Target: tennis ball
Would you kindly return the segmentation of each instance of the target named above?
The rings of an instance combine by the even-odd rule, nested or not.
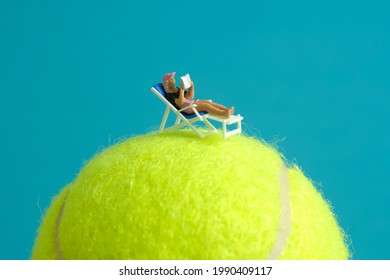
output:
[[[282,157],[275,149],[261,141],[245,136],[233,136],[225,141],[219,133],[201,139],[191,131],[181,130],[159,134],[155,133],[131,138],[107,148],[87,163],[73,182],[67,186],[53,200],[42,221],[32,253],[32,259],[349,259],[349,252],[344,232],[339,226],[329,206],[310,181],[303,174],[297,166],[287,167]]]

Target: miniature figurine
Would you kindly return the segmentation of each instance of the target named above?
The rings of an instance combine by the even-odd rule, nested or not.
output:
[[[163,85],[165,90],[167,94],[166,99],[178,109],[181,109],[188,106],[192,104],[196,104],[197,111],[203,111],[207,112],[211,115],[217,116],[223,118],[229,118],[234,112],[234,107],[228,108],[222,105],[206,100],[194,100],[194,84],[191,80],[191,85],[186,92],[184,86],[183,79],[179,88],[174,86],[176,82],[174,78],[177,72],[171,72],[173,73],[168,73],[163,76]],[[191,107],[183,111],[188,114],[193,114]]]

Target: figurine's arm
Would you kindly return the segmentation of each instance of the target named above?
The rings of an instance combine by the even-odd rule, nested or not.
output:
[[[187,98],[194,99],[194,84],[191,80],[191,86],[188,91],[187,94],[186,93]]]
[[[180,106],[178,107],[180,108],[182,107],[185,100],[184,89],[184,87],[183,83],[181,83],[179,93],[179,97],[175,99],[176,105]]]

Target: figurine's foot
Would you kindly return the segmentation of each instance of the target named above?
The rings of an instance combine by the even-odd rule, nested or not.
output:
[[[234,106],[232,106],[229,110],[229,117],[234,114]]]
[[[220,113],[215,115],[216,116],[223,119],[228,119],[230,115],[229,114],[229,110],[224,110],[224,111]]]
[[[224,110],[220,113],[217,113],[219,114],[215,116],[217,116],[224,119],[228,119],[233,113],[234,111],[234,107],[230,107],[232,108]]]

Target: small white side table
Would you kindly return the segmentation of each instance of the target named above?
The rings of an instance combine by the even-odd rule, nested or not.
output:
[[[237,115],[232,115],[227,119],[225,119],[210,115],[207,115],[207,119],[211,119],[222,123],[222,130],[224,139],[236,134],[241,134],[241,122],[243,119],[243,117],[239,114]],[[228,131],[227,128],[228,125],[234,125],[232,124],[237,124],[237,126],[235,129],[231,130]]]

